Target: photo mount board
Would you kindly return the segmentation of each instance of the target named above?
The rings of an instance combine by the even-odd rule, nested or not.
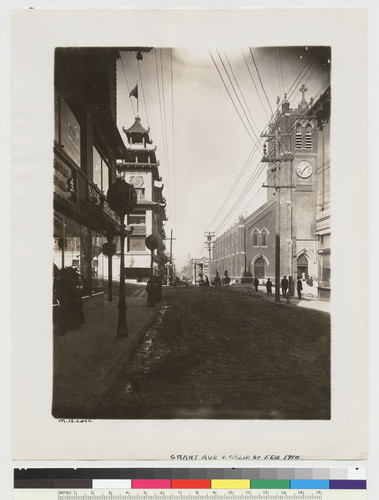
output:
[[[213,457],[236,456],[296,455],[301,459],[362,459],[367,457],[367,427],[368,293],[363,285],[358,294],[354,289],[353,264],[359,258],[362,276],[368,276],[367,131],[367,40],[366,11],[358,9],[303,9],[185,10],[57,10],[14,10],[12,17],[12,188],[13,214],[12,260],[13,282],[12,302],[13,342],[13,458],[19,460],[54,460],[168,459],[179,456]],[[196,45],[214,47],[325,45],[332,47],[332,111],[331,156],[333,264],[332,329],[332,417],[330,421],[193,420],[177,421],[132,421],[98,420],[87,423],[58,422],[51,415],[52,364],[51,305],[51,225],[52,205],[53,85],[54,47],[73,46],[134,46],[183,47]],[[359,252],[351,245],[352,229],[359,239]],[[306,25],[304,30],[287,28]]]

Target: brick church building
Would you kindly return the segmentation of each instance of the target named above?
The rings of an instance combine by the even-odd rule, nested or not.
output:
[[[330,111],[330,87],[326,88],[317,99],[307,101],[305,95],[307,89],[303,84],[301,88],[302,98],[297,108],[291,109],[286,97],[272,119],[264,136],[266,140],[262,162],[267,163],[267,175],[265,185],[267,189],[267,202],[245,218],[240,217],[239,221],[215,240],[213,252],[214,272],[218,271],[222,276],[226,270],[233,279],[239,280],[250,277],[257,277],[263,284],[269,276],[274,282],[275,274],[275,251],[276,241],[280,242],[280,276],[285,275],[295,282],[299,275],[303,281],[304,293],[325,298],[330,296]]]

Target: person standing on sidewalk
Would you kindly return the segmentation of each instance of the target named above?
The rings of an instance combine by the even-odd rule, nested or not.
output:
[[[267,296],[271,296],[272,294],[272,283],[270,279],[271,278],[268,278],[266,284],[266,286]]]
[[[283,297],[285,297],[287,296],[287,292],[289,283],[287,278],[285,277],[287,276],[283,276],[283,280],[282,278],[281,283],[282,293]]]
[[[259,281],[257,277],[255,277],[253,283],[256,293],[258,291]]]
[[[302,281],[299,276],[297,279],[297,290],[298,298],[301,299],[301,293],[303,289],[302,282]]]

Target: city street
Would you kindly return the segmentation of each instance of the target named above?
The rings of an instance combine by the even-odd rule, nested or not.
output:
[[[172,418],[227,419],[330,419],[330,317],[328,313],[284,303],[276,304],[266,299],[264,294],[253,292],[250,288],[226,287],[165,287],[159,313],[156,320],[147,331],[129,363],[123,369],[90,418],[168,419]]]

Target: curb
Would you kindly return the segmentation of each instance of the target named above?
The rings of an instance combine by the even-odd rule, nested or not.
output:
[[[78,411],[79,416],[92,411],[97,407],[126,364],[131,358],[139,343],[151,325],[155,320],[159,313],[161,306],[156,306],[150,318],[145,323],[141,329],[133,338],[130,343],[122,352],[107,374],[94,390],[87,398]]]

